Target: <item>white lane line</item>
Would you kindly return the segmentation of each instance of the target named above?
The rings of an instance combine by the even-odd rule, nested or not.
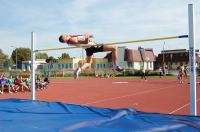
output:
[[[129,82],[112,82],[112,84],[127,84]]]
[[[64,84],[75,83],[73,82],[69,82],[65,81],[67,82],[51,82],[51,84]]]
[[[120,96],[117,97],[104,99],[92,102],[85,103],[84,105],[88,105],[100,103],[110,101],[124,98],[137,95],[149,93],[161,90],[172,88],[175,88],[173,87],[166,87],[164,88],[155,89],[151,90],[148,90],[140,92],[138,92],[131,94]]]
[[[172,114],[184,108],[189,106],[191,104],[189,103],[186,104],[182,106],[177,109],[176,109],[169,113],[170,114]],[[200,101],[200,97],[198,100],[197,98],[197,102]]]

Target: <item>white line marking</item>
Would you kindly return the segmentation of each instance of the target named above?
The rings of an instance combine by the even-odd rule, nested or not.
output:
[[[73,82],[69,82],[65,81],[67,82],[51,82],[51,84],[64,84],[75,83]]]
[[[188,103],[184,105],[177,109],[176,109],[169,113],[170,114],[172,114],[184,108],[189,106],[191,104],[189,103]],[[200,97],[198,100],[197,98],[197,102],[200,101]]]
[[[100,103],[104,102],[109,101],[115,100],[128,97],[142,94],[153,92],[166,89],[171,88],[175,88],[173,87],[164,87],[166,88],[161,88],[152,90],[148,90],[140,92],[137,92],[135,93],[122,96],[111,98],[109,98],[105,99],[92,102],[85,103],[84,105],[88,105]]]
[[[111,82],[114,84],[127,84],[129,82]]]

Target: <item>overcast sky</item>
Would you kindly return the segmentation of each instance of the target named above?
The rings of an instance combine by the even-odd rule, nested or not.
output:
[[[68,46],[58,42],[59,35],[63,33],[74,34],[80,34],[89,33],[94,35],[94,41],[98,43],[114,42],[153,38],[160,37],[188,34],[188,4],[193,3],[195,8],[196,36],[196,48],[200,49],[200,1],[198,0],[0,0],[0,15],[1,19],[0,24],[0,45],[4,53],[10,55],[14,48],[10,46],[31,48],[31,32],[35,31],[37,35],[36,46],[37,49],[41,49],[63,47]],[[139,46],[146,48],[153,48],[155,54],[158,54],[163,48],[164,41],[157,41],[151,42],[133,44],[123,45],[129,47],[127,48],[135,49]],[[166,50],[177,49],[188,49],[188,39],[178,39],[176,40],[166,40],[164,47]],[[75,50],[55,51],[48,52],[48,56],[52,55],[55,57],[61,56],[62,53],[67,52],[73,57],[81,57],[80,48]],[[97,57],[101,57],[105,54],[99,53],[94,56]]]

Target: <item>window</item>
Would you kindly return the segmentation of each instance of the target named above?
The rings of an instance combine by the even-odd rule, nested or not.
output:
[[[150,68],[152,68],[153,62],[150,62]]]
[[[68,64],[66,64],[65,68],[68,69]]]
[[[61,69],[61,64],[58,64],[58,68]],[[52,68],[52,67],[51,66],[51,68]]]
[[[39,69],[43,69],[43,65],[38,65],[37,68]]]
[[[50,68],[54,68],[54,65],[52,64],[51,63]]]
[[[133,64],[132,62],[128,62],[128,67],[131,67],[129,68],[133,67],[132,63]]]
[[[72,64],[70,62],[69,67],[70,68],[72,68]]]
[[[147,62],[146,65],[147,65],[147,69],[149,69],[149,64],[151,63]]]
[[[100,66],[98,65],[100,64],[97,64],[97,68],[98,70]]]

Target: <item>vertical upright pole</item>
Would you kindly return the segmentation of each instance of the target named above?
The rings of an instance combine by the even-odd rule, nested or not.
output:
[[[31,69],[32,67],[31,72],[32,72],[31,77],[31,96],[32,100],[35,100],[35,65],[36,67],[35,62],[35,41],[36,37],[35,39],[36,35],[35,32],[32,32],[31,35],[31,60],[32,58],[31,63]]]
[[[195,27],[194,22],[194,13],[193,4],[188,4],[188,11],[189,27],[189,59],[190,65],[189,63],[190,67],[190,113],[191,115],[195,115],[196,117],[197,113],[196,98],[196,63],[195,42],[195,36],[194,32]]]

